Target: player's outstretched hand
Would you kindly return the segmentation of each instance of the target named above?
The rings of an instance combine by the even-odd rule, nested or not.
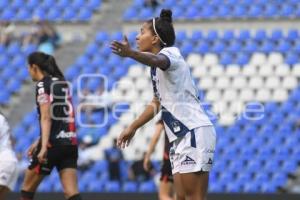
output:
[[[129,56],[131,52],[131,48],[127,37],[128,36],[124,35],[124,40],[122,42],[114,41],[111,43],[111,46],[112,52],[122,57],[127,57]]]
[[[117,146],[120,148],[124,148],[128,146],[131,140],[135,134],[136,130],[130,127],[129,127],[125,129],[118,138],[117,142]]]

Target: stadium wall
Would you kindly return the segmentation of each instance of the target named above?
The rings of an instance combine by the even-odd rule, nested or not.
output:
[[[207,199],[210,200],[254,200],[252,199],[259,200],[264,200],[268,199],[277,200],[300,200],[300,194],[266,194],[231,194],[225,193],[223,194],[209,194]],[[82,193],[83,200],[157,200],[157,193]],[[61,193],[40,193],[36,195],[35,199],[42,200],[60,200],[64,199],[63,194]],[[7,200],[15,200],[19,199],[19,193],[12,193],[8,196]]]

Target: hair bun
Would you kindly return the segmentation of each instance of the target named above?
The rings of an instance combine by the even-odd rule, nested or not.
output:
[[[172,23],[172,11],[168,9],[162,9],[160,14],[160,18],[169,22]]]

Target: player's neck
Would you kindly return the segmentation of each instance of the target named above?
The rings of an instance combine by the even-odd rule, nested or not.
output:
[[[152,48],[151,53],[156,54],[158,54],[161,50],[161,48],[159,47],[153,47],[153,50]]]
[[[40,72],[38,73],[37,74],[37,80],[39,81],[43,79],[44,79],[45,76],[46,75]]]

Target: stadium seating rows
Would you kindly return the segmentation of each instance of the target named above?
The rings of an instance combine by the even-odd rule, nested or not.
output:
[[[213,111],[221,116],[219,120],[214,120],[219,137],[217,145],[215,163],[210,179],[210,192],[275,192],[277,187],[286,184],[287,174],[295,171],[300,160],[300,135],[294,124],[300,117],[300,89],[298,85],[300,74],[299,69],[299,52],[297,48],[299,41],[299,35],[297,30],[290,30],[286,33],[281,30],[275,30],[269,33],[263,30],[253,32],[246,30],[235,32],[231,30],[222,33],[214,30],[206,33],[197,30],[190,34],[180,30],[177,34],[177,44],[190,65],[196,83],[202,91],[205,110],[209,113]],[[149,70],[129,59],[123,59],[111,54],[109,47],[109,40],[122,40],[122,33],[118,32],[110,35],[104,32],[99,32],[96,36],[95,41],[88,45],[85,51],[65,73],[67,79],[75,83],[80,75],[86,73],[100,73],[109,77],[108,82],[108,90],[113,92],[119,101],[124,102],[124,107],[129,110],[124,113],[119,113],[120,119],[115,119],[109,114],[109,123],[104,127],[95,129],[79,128],[78,132],[80,140],[85,134],[92,134],[95,141],[100,140],[101,151],[111,145],[113,138],[141,111],[140,106],[151,99],[152,93],[149,76]],[[86,171],[80,173],[80,187],[82,191],[156,191],[153,181],[142,183],[135,183],[126,181],[127,174],[125,169],[131,161],[123,162],[122,166],[123,172],[122,182],[110,182],[104,185],[108,178],[106,161],[100,160]],[[32,112],[27,115],[22,122],[13,131],[19,139],[16,145],[17,152],[24,152],[33,138],[37,137],[39,131],[37,127],[31,124],[37,124],[36,113]],[[124,151],[126,160],[134,160],[135,150],[144,151],[153,131],[153,123],[141,130],[133,142],[131,147]],[[54,173],[40,186],[39,191],[56,191],[61,189],[56,183],[58,177]],[[99,80],[91,79],[83,82],[82,87],[95,91],[99,85]],[[264,105],[264,111],[254,115],[251,109],[260,109],[259,102]],[[103,118],[102,112],[96,112],[92,118],[96,122]],[[133,32],[129,34],[129,40],[133,43],[137,33]],[[82,90],[76,84],[73,91],[76,92]],[[75,104],[79,104],[80,100],[74,95]],[[158,149],[155,158],[160,158],[160,149]],[[249,120],[249,117],[258,117],[257,120]],[[215,107],[220,103],[220,111]],[[287,45],[285,51],[280,50]],[[18,137],[25,133],[26,137]],[[222,113],[228,114],[222,118]],[[121,84],[115,85],[120,80]],[[237,110],[238,104],[241,108]]]
[[[160,5],[153,10],[153,8],[145,6],[143,1],[135,0],[129,8],[125,12],[123,15],[123,19],[128,21],[135,20],[143,20],[155,16],[159,16],[159,13],[162,8],[167,8],[172,9],[174,19],[179,20],[186,20],[209,19],[258,19],[265,18],[269,19],[286,18],[300,18],[300,6],[299,1],[295,0],[286,0],[283,5],[281,0],[276,0],[225,0],[179,0],[174,4],[174,0],[167,0],[163,1]]]
[[[27,55],[37,49],[37,45],[33,45],[21,46],[18,42],[14,42],[7,46],[0,45],[0,105],[7,105],[9,102],[12,95],[17,93],[20,89],[25,80],[28,80],[28,72],[26,59]]]
[[[45,0],[41,1],[37,0],[29,0],[24,4],[24,0],[1,0],[0,5],[0,19],[8,21],[31,21],[35,17],[39,17],[40,19],[58,22],[60,21],[69,22],[86,22],[91,19],[93,12],[97,10],[101,6],[102,0],[71,0],[73,1],[65,0]]]

